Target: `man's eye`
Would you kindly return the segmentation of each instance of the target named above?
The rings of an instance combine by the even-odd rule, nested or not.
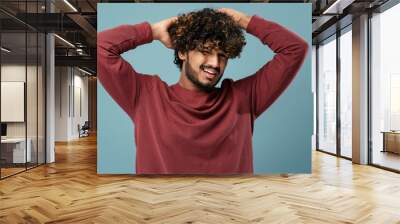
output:
[[[229,57],[225,54],[219,54],[219,57],[225,59],[227,59]]]

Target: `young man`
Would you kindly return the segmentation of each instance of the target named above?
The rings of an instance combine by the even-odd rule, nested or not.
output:
[[[288,86],[300,68],[307,53],[308,45],[301,37],[275,23],[256,16],[250,16],[232,9],[204,9],[161,21],[151,25],[146,22],[135,25],[124,25],[98,33],[98,77],[105,89],[130,117],[135,125],[135,140],[137,148],[136,173],[141,174],[224,174],[253,173],[252,144],[253,125],[256,118],[271,105]],[[138,73],[121,57],[122,53],[157,39],[167,47],[175,50],[175,62],[181,70],[179,82],[170,87],[156,75],[147,75]],[[245,41],[242,29],[262,40],[263,44],[268,45],[276,54],[274,58],[253,74],[237,81],[224,79],[220,88],[215,87],[223,75],[229,59],[239,56]],[[243,60],[251,61],[251,57]]]

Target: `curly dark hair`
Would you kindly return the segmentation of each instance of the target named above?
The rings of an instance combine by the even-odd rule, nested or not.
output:
[[[201,51],[205,50],[209,51],[218,49],[223,51],[227,56],[229,58],[239,57],[243,47],[246,44],[243,32],[242,30],[229,15],[209,8],[205,8],[199,11],[195,11],[179,15],[177,21],[172,24],[168,29],[168,31],[175,49],[175,57],[174,62],[181,70],[183,62],[178,56],[178,52],[188,52],[195,49]]]

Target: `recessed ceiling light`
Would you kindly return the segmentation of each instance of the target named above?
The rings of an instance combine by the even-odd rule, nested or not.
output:
[[[94,75],[93,74],[89,72],[78,67],[77,66],[78,70],[79,70],[84,73],[89,75],[90,76]]]
[[[70,42],[60,36],[56,34],[53,35],[68,45],[74,48],[75,48],[75,45],[74,45]]]
[[[69,0],[64,0],[64,1],[73,11],[78,12],[78,10],[69,2],[67,1]]]
[[[1,51],[3,51],[7,53],[10,53],[12,51],[4,47],[1,47],[1,49],[0,47]]]
[[[344,9],[354,2],[356,0],[336,0],[325,10],[324,11],[322,14],[342,14]]]

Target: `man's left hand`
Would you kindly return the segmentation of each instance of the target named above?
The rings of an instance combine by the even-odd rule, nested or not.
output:
[[[224,13],[232,17],[237,24],[243,29],[246,30],[247,27],[249,22],[250,22],[251,16],[249,16],[241,12],[237,11],[233,9],[227,8],[219,8],[221,9],[217,9],[217,11]]]

